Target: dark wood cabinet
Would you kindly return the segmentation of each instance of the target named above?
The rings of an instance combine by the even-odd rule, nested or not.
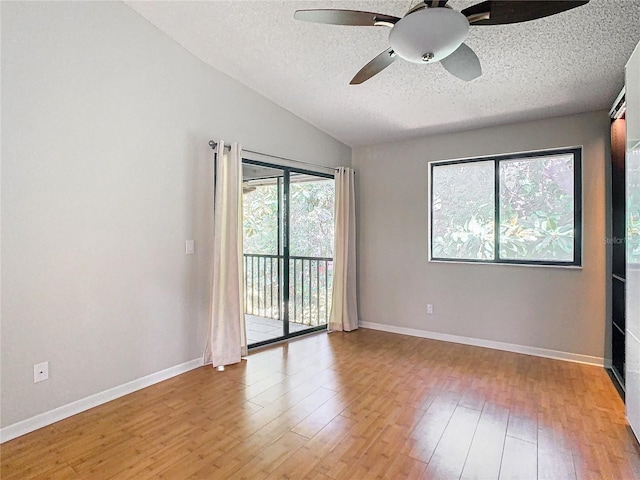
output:
[[[614,119],[611,125],[611,189],[612,211],[612,235],[609,241],[611,245],[611,260],[612,270],[611,289],[612,307],[611,311],[612,369],[614,376],[624,391],[625,375],[625,289],[626,284],[625,271],[626,262],[625,253],[626,214],[625,209],[625,165],[626,143],[626,123],[624,118]]]

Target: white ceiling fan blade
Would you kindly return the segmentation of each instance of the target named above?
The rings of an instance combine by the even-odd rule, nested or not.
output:
[[[464,81],[470,81],[480,76],[482,73],[480,62],[477,56],[470,47],[463,43],[452,54],[441,60],[442,65],[448,72]]]
[[[377,56],[362,68],[353,78],[350,83],[352,85],[360,84],[374,76],[393,63],[396,59],[396,55],[390,47]]]

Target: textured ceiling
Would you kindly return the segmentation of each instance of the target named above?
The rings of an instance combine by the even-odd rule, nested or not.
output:
[[[348,85],[351,78],[366,63],[388,47],[388,28],[321,25],[293,20],[295,9],[322,8],[348,8],[403,16],[413,1],[362,1],[344,0],[304,1],[234,1],[191,2],[129,1],[128,5],[199,58],[350,146],[374,144],[409,137],[609,108],[624,83],[624,65],[640,38],[640,0],[592,0],[588,5],[553,16],[525,23],[501,26],[472,26],[466,43],[476,52],[482,64],[483,75],[468,83],[451,76],[439,64],[419,65],[399,60],[369,81],[359,86]],[[458,10],[478,2],[463,0],[450,0],[448,5]]]

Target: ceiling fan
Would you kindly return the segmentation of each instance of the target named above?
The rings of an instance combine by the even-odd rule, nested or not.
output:
[[[391,28],[389,35],[389,48],[377,56],[362,68],[353,78],[349,84],[360,84],[374,76],[393,63],[398,57],[414,63],[433,63],[439,61],[448,72],[465,81],[470,81],[480,76],[482,72],[479,59],[470,47],[463,43],[468,34],[469,26],[498,25],[523,22],[557,14],[588,3],[588,0],[487,0],[458,12],[447,6],[447,0],[427,0],[419,3],[408,11],[403,18],[383,14],[352,10],[328,9],[298,10],[294,15],[295,19],[323,24],[361,26],[382,26]]]

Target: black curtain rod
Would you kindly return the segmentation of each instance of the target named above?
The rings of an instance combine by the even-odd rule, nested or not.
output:
[[[242,149],[243,152],[246,152],[269,157],[283,160],[300,164],[306,165],[317,168],[324,168],[334,170],[338,169],[334,167],[329,167],[291,159],[284,157],[246,149]],[[209,140],[209,145],[214,151],[217,146],[217,142],[213,140]],[[230,150],[230,145],[225,145],[225,150]]]

